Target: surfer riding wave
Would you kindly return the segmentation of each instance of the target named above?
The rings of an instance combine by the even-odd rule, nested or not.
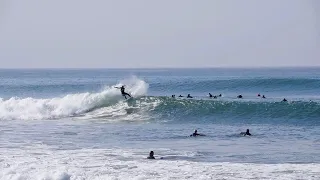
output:
[[[114,88],[120,89],[121,93],[125,98],[126,99],[127,99],[126,95],[127,96],[131,97],[131,95],[125,92],[125,88],[124,85],[120,87],[116,87]]]

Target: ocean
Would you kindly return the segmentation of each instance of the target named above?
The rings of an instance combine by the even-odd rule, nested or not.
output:
[[[210,68],[206,69],[4,69],[0,70],[0,180],[47,180],[142,179],[314,179],[320,179],[320,68]],[[125,91],[131,94],[133,98],[126,100],[115,87],[125,85]],[[207,136],[189,137],[195,130]],[[150,151],[154,151],[156,160],[146,159]],[[239,135],[249,128],[252,136]],[[216,98],[209,98],[208,93],[215,95],[222,94]],[[185,98],[188,93],[194,98]],[[241,94],[243,98],[236,98]]]

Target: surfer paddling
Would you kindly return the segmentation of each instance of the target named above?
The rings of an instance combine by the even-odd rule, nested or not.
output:
[[[199,134],[196,129],[193,134],[190,135],[190,137],[202,136],[206,136],[203,134]]]
[[[116,87],[114,88],[120,89],[122,96],[126,97],[124,98],[127,99],[126,95],[127,96],[131,97],[131,95],[125,92],[125,88],[124,85],[120,87]]]

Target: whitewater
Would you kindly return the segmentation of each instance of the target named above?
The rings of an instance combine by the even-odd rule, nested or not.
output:
[[[0,179],[40,179],[64,180],[89,179],[261,179],[320,179],[320,173],[320,68],[279,68],[277,69],[126,69],[66,70],[0,70]],[[126,100],[116,88],[125,84],[126,90],[134,98]],[[207,136],[201,137],[188,137],[196,129]],[[239,133],[249,128],[253,136],[239,136]],[[145,159],[152,149],[155,153],[156,160]],[[223,95],[217,98],[209,98],[208,93]],[[186,94],[191,94],[193,99],[186,98]],[[236,98],[239,94],[243,95],[242,99]],[[259,92],[265,99],[257,96]],[[283,97],[289,101],[283,102]]]

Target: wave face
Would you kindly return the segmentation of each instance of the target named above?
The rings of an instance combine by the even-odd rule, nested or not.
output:
[[[158,121],[164,120],[179,123],[196,122],[200,123],[204,122],[219,123],[231,122],[258,123],[270,123],[274,122],[295,124],[300,123],[320,123],[317,118],[320,117],[320,102],[296,101],[291,102],[251,100],[247,101],[227,99],[219,99],[215,100],[207,99],[179,99],[168,97],[164,97],[144,96],[148,86],[144,81],[138,81],[130,90],[136,98],[125,101],[118,91],[113,88],[109,88],[99,93],[85,93],[68,95],[62,98],[40,99],[25,98],[25,99],[14,98],[4,101],[0,100],[1,119],[21,119],[25,120],[32,119],[52,119],[70,117],[82,117],[91,119],[102,118],[106,120],[131,120],[136,121],[146,118]]]
[[[270,100],[267,101],[255,100],[244,101],[240,100],[201,100],[175,99],[162,97],[157,99],[161,102],[153,111],[161,115],[162,117],[174,119],[180,119],[182,120],[189,119],[200,122],[202,120],[216,122],[222,122],[226,120],[230,121],[230,120],[247,122],[260,123],[275,121],[279,121],[280,118],[282,122],[290,121],[295,124],[295,120],[307,122],[308,121],[317,121],[320,116],[320,104],[317,102],[297,101],[289,102],[285,102]]]

